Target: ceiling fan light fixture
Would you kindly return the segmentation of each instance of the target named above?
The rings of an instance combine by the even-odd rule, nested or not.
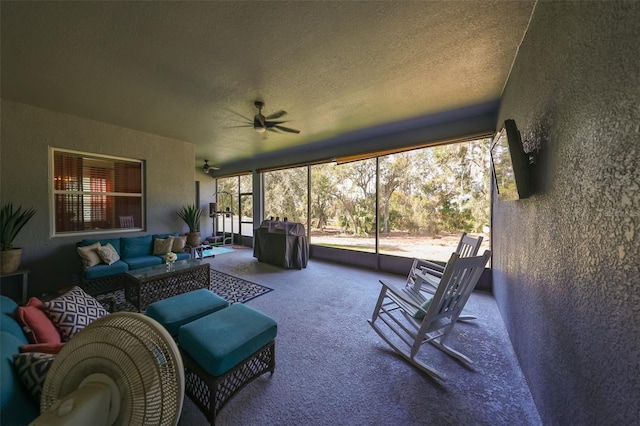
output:
[[[266,132],[266,128],[264,127],[254,127],[255,131],[259,133],[263,133]]]
[[[208,164],[208,160],[204,159],[205,163],[203,167],[203,172],[206,174],[208,174],[209,170],[210,170],[210,166]]]

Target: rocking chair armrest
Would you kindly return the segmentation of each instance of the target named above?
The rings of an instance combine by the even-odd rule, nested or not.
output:
[[[442,274],[436,276],[430,273],[422,271],[416,271],[414,276],[422,286],[426,285],[435,288],[437,288],[442,278]]]
[[[413,292],[410,293],[406,288],[400,288],[390,284],[382,280],[379,280],[383,287],[382,292],[386,291],[391,298],[408,312],[414,312],[417,310],[424,310],[421,306],[427,299],[421,294]]]
[[[430,274],[435,275],[441,277],[444,271],[446,266],[437,263],[424,260],[419,260],[417,267],[418,269]]]

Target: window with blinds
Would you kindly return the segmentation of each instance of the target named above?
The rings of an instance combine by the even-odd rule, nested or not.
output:
[[[52,227],[54,236],[67,235],[71,233],[103,233],[110,230],[122,231],[123,229],[137,231],[144,229],[144,207],[143,162],[139,160],[119,158],[51,148],[52,174],[51,178],[52,194]]]

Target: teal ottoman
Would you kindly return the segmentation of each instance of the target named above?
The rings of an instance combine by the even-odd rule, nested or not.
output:
[[[175,338],[178,336],[178,332],[181,326],[229,306],[229,303],[208,289],[200,289],[184,293],[155,302],[148,306],[145,314],[154,319],[164,326],[171,335]]]
[[[205,415],[208,421],[213,424],[216,415],[228,400],[244,386],[266,372],[273,374],[275,367],[275,338],[277,334],[277,324],[275,320],[264,314],[245,305],[237,303],[184,325],[179,329],[178,341],[186,371],[185,392]]]

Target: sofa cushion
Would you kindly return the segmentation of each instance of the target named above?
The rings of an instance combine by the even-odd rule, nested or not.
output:
[[[43,303],[44,308],[48,315],[59,330],[63,341],[67,341],[74,335],[94,320],[108,314],[106,310],[96,299],[86,293],[79,286],[74,286],[70,291],[50,301]]]
[[[191,259],[191,254],[186,252],[179,252],[174,254],[178,255],[177,256],[177,261]]]
[[[116,262],[120,259],[119,255],[111,244],[106,244],[108,245],[103,246],[98,249],[98,253],[100,258],[105,264],[110,265]]]
[[[121,250],[120,255],[123,260],[138,257],[152,255],[153,249],[153,237],[149,234],[144,236],[121,238]]]
[[[85,271],[85,278],[88,280],[96,279],[119,274],[123,273],[129,270],[128,264],[121,260],[120,260],[110,265],[103,264],[97,265]]]
[[[17,303],[7,296],[0,295],[0,326],[3,332],[6,332],[14,336],[21,341],[21,344],[27,344],[29,342],[24,333],[22,328],[17,319],[17,311],[18,307]]]
[[[85,239],[78,243],[78,247],[82,247],[94,244],[97,242],[101,244],[101,246],[111,244],[119,255],[122,256],[121,247],[121,238],[112,238],[110,239]]]
[[[39,403],[41,396],[43,386],[48,372],[57,355],[42,353],[31,352],[27,353],[13,354],[13,362],[20,379],[27,391],[35,401]]]
[[[132,258],[123,258],[122,260],[128,264],[130,270],[139,269],[145,267],[159,265],[163,263],[162,257],[150,255],[145,256],[141,256]]]
[[[168,237],[164,239],[156,238],[155,237],[154,242],[153,255],[164,255],[167,253],[172,251],[174,237]]]
[[[101,259],[97,251],[101,248],[101,242],[97,242],[88,246],[77,247],[77,251],[83,262],[84,267],[87,268],[97,265],[101,263]]]
[[[0,376],[2,379],[0,382],[0,418],[3,425],[26,425],[33,421],[39,414],[39,404],[36,404],[24,389],[13,363],[13,355],[19,352],[19,347],[22,343],[22,340],[6,331],[6,322],[4,317],[2,323],[2,331],[0,331]]]
[[[32,343],[61,343],[61,338],[60,333],[52,321],[44,311],[43,304],[37,297],[32,297],[25,306],[18,307],[17,311],[19,320],[22,325],[28,340]]]

